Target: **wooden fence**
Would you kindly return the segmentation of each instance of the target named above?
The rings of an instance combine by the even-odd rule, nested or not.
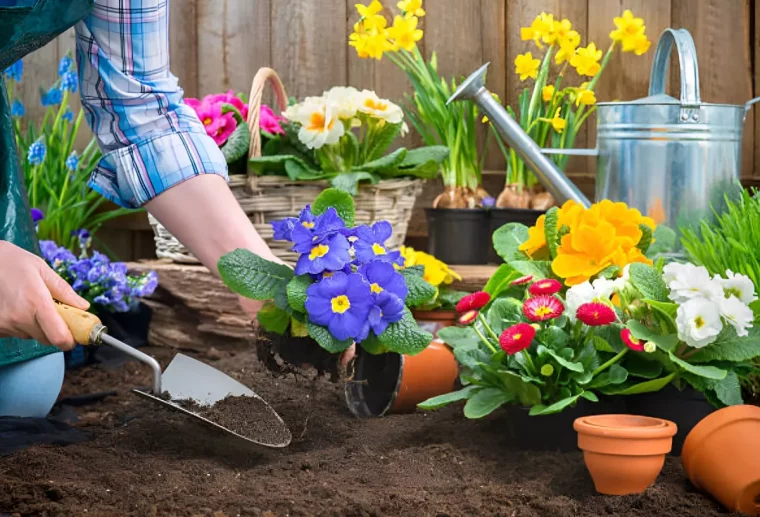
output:
[[[693,34],[699,58],[702,100],[706,102],[744,104],[758,89],[758,49],[760,38],[753,30],[760,14],[759,0],[427,0],[421,26],[425,33],[421,45],[426,55],[437,52],[440,71],[445,75],[460,78],[490,60],[489,88],[513,106],[524,85],[514,73],[514,57],[532,47],[520,39],[520,27],[528,25],[542,10],[570,20],[586,42],[593,41],[606,50],[614,17],[629,9],[645,19],[648,36],[655,42],[665,27],[686,28]],[[346,42],[358,15],[353,6],[359,0],[171,0],[171,66],[189,97],[233,89],[247,92],[256,69],[269,65],[280,74],[290,95],[297,97],[319,93],[336,84],[373,89],[380,95],[397,101],[411,88],[403,75],[389,61],[360,60]],[[616,53],[597,87],[598,100],[630,100],[646,96],[654,47],[644,56]],[[26,70],[21,97],[32,117],[39,116],[39,87],[55,80],[56,62],[74,43],[71,31],[26,59]],[[755,145],[756,136],[760,140],[760,117],[750,112],[746,120],[742,174],[747,183],[760,183],[760,145]],[[112,230],[135,232],[135,228],[143,228],[143,234],[119,246],[120,253],[131,259],[149,252],[149,235],[143,223],[131,220],[127,223],[113,223]],[[485,164],[490,173],[483,183],[495,194],[501,189],[504,162],[497,148],[492,145]],[[579,158],[568,165],[571,176],[586,192],[592,191],[594,162]],[[596,125],[592,119],[578,139],[577,147],[594,146]],[[431,182],[417,205],[427,206],[441,187]],[[421,237],[427,232],[421,212],[410,230],[411,237]],[[385,5],[395,10],[396,0],[382,0]],[[671,74],[671,84],[678,84],[676,71]]]

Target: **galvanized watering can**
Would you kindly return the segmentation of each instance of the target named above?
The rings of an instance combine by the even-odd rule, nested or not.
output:
[[[706,104],[700,100],[697,57],[693,39],[686,29],[667,29],[661,36],[655,52],[648,97],[630,102],[597,103],[598,132],[596,149],[577,150],[541,149],[483,86],[487,63],[461,84],[449,101],[471,99],[486,113],[500,134],[534,172],[546,189],[560,202],[571,199],[588,206],[590,202],[545,154],[555,153],[598,156],[595,198],[623,202],[673,229],[694,224],[711,216],[713,209],[720,211],[725,194],[735,192],[740,173],[743,124],[748,110],[759,98],[753,99],[744,105]],[[673,43],[677,46],[681,75],[680,101],[665,94],[666,75]]]

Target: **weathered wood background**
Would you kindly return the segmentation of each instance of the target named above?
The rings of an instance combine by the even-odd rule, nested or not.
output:
[[[753,28],[760,19],[760,0],[428,0],[422,26],[426,33],[421,43],[426,55],[437,52],[440,71],[447,76],[463,76],[490,60],[489,88],[513,105],[524,85],[514,73],[514,56],[531,48],[528,42],[520,41],[520,27],[528,25],[542,10],[570,20],[581,34],[583,44],[593,40],[601,49],[607,49],[613,18],[628,8],[646,21],[648,35],[654,42],[666,27],[687,28],[694,37],[699,58],[702,99],[707,102],[741,104],[758,94],[760,37]],[[230,89],[248,91],[252,77],[259,67],[270,66],[280,74],[290,95],[297,97],[319,93],[336,84],[374,89],[379,95],[398,101],[410,89],[404,75],[387,61],[360,60],[346,43],[357,15],[353,6],[358,0],[171,0],[171,39],[172,67],[187,95],[195,97]],[[596,89],[598,100],[630,100],[646,96],[654,47],[644,56],[616,54]],[[48,86],[55,78],[57,61],[73,44],[73,30],[26,59],[24,83],[20,95],[32,117],[40,116],[39,85]],[[143,215],[112,223],[108,241],[125,260],[151,255],[151,235]],[[743,177],[747,183],[760,183],[760,117],[750,111],[745,126]],[[495,145],[487,157],[485,187],[496,194],[501,188],[504,162]],[[572,177],[586,192],[593,192],[594,161],[579,158],[568,165]],[[422,208],[410,227],[410,236],[417,242],[427,232]],[[577,147],[594,146],[595,123],[592,119],[578,139]],[[426,207],[441,188],[432,181],[417,205]],[[384,4],[394,8],[396,0],[383,0]]]

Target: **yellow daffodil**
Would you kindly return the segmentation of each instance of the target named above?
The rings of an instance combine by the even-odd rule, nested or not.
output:
[[[593,91],[588,89],[589,83],[585,82],[576,90],[575,94],[576,96],[575,101],[575,105],[579,106],[582,104],[586,106],[594,105],[597,100]]]
[[[349,37],[349,45],[355,48],[360,58],[366,58],[381,59],[384,52],[392,50],[392,46],[387,38],[387,32],[384,27],[372,26],[374,27],[367,27],[367,20],[357,23],[354,27],[354,32]]]
[[[561,112],[561,108],[557,108],[554,116],[550,122],[555,132],[560,133],[564,130],[567,124],[566,120],[560,117]]]
[[[543,38],[543,41],[550,44],[558,43],[568,38],[571,32],[572,33],[578,34],[577,31],[573,31],[571,21],[564,19],[560,21],[552,20],[551,30],[547,36]]]
[[[542,13],[536,17],[530,26],[521,28],[521,39],[524,41],[534,41],[539,48],[542,48],[541,41],[547,34],[549,34],[552,28],[553,20],[553,16]]]
[[[494,93],[491,93],[492,97],[500,104],[501,104],[501,101],[498,95]],[[483,116],[482,121],[483,124],[485,124],[489,122],[489,120],[487,116]]]
[[[401,48],[407,51],[411,51],[415,48],[416,44],[423,36],[423,31],[417,29],[418,19],[416,16],[408,16],[404,17],[396,15],[394,19],[394,23],[392,27],[388,29],[388,35],[393,42],[395,49]]]
[[[644,20],[641,18],[635,18],[630,10],[626,10],[621,17],[615,17],[613,22],[617,28],[610,33],[610,37],[613,41],[617,41],[625,43],[625,41],[644,34],[645,30]]]
[[[555,57],[555,63],[559,65],[565,62],[569,62],[575,54],[577,48],[580,43],[580,35],[575,31],[570,31],[564,39],[559,39],[559,48]]]
[[[373,0],[368,7],[362,4],[355,4],[355,7],[362,19],[366,18],[370,18],[378,14],[382,11],[383,7],[381,3],[377,0]]]
[[[625,40],[623,44],[623,51],[632,51],[638,56],[645,54],[649,49],[651,45],[651,40],[650,42],[646,36],[643,34],[629,40]]]
[[[517,56],[514,62],[516,67],[515,72],[520,76],[520,80],[523,81],[530,77],[535,79],[537,77],[540,64],[539,60],[532,57],[531,51]]]
[[[552,85],[547,85],[542,88],[542,98],[544,102],[548,102],[553,98],[555,91],[555,87]]]
[[[578,48],[575,55],[571,58],[570,63],[580,75],[585,75],[591,77],[595,76],[601,69],[599,62],[602,57],[602,51],[597,49],[594,43],[590,43],[587,47]]]
[[[417,17],[421,17],[425,16],[426,12],[422,8],[422,0],[403,0],[397,3],[397,7],[401,10],[404,15],[411,14]]]

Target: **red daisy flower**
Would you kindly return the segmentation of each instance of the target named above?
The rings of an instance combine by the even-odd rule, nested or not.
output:
[[[504,330],[499,339],[500,347],[509,355],[513,355],[529,347],[536,333],[536,329],[532,325],[525,323],[519,323]]]
[[[460,316],[458,320],[459,324],[466,326],[470,325],[476,320],[478,313],[475,309],[467,312]]]
[[[562,289],[562,284],[558,281],[554,279],[546,279],[533,283],[529,288],[529,293],[536,296],[539,295],[552,295],[557,293]]]
[[[458,313],[462,313],[473,310],[477,311],[485,306],[489,302],[491,297],[487,292],[479,291],[463,297],[456,305],[456,310]]]
[[[511,282],[511,285],[514,286],[526,284],[532,281],[533,279],[533,275],[528,275],[519,278]]]
[[[629,329],[626,328],[621,330],[621,338],[627,347],[628,346],[632,351],[642,352],[645,350],[644,343],[640,340],[634,337]]]
[[[559,317],[564,311],[565,308],[561,301],[555,297],[550,295],[541,295],[526,300],[523,305],[523,312],[530,321],[543,321]]]
[[[616,314],[612,308],[605,304],[597,302],[591,302],[580,305],[578,309],[576,315],[580,321],[589,326],[604,326],[613,323],[616,319]]]

